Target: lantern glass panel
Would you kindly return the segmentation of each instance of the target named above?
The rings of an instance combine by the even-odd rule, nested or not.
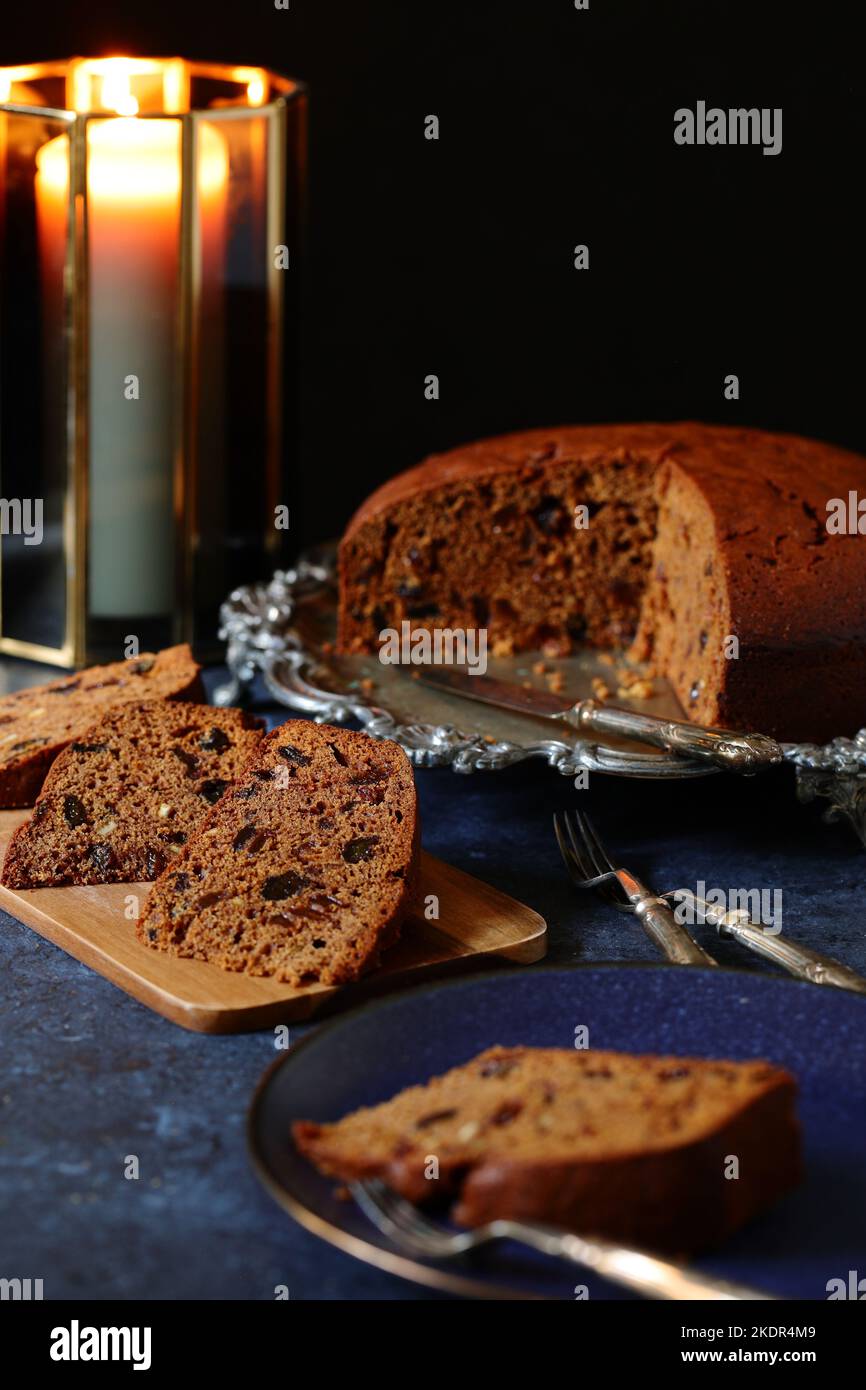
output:
[[[0,111],[0,430],[0,628],[8,651],[33,644],[46,648],[46,659],[66,662],[70,648],[66,553],[71,500],[67,467],[68,339],[65,293],[69,254],[67,198],[45,199],[45,161],[53,156],[55,172],[69,186],[70,126],[60,118]]]

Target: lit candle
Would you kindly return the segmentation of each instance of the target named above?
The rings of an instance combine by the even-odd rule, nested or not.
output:
[[[181,383],[176,379],[181,198],[181,129],[178,120],[134,116],[137,105],[120,59],[102,71],[102,105],[125,114],[92,121],[87,130],[88,263],[89,285],[89,463],[88,506],[89,608],[94,617],[159,616],[171,611],[175,589],[174,554],[173,465]],[[201,127],[198,161],[200,230],[203,244],[222,246],[228,180],[228,152],[221,135],[208,125]],[[68,141],[60,136],[44,145],[37,157],[36,198],[44,262],[57,253],[50,243],[63,232],[68,196]]]

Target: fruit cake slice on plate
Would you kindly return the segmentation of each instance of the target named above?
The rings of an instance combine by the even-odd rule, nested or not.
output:
[[[3,866],[2,883],[12,888],[154,880],[179,853],[225,790],[255,754],[262,737],[262,722],[241,711],[175,701],[151,700],[140,705],[115,708],[80,734],[53,762],[30,819],[13,833]]]
[[[453,1217],[460,1225],[477,1226],[498,1218],[539,1221],[640,1246],[684,1254],[721,1241],[798,1182],[800,1174],[799,1131],[794,1107],[796,1087],[791,1074],[764,1061],[733,1062],[526,1047],[493,1047],[465,1064],[374,1107],[361,1109],[330,1125],[300,1120],[292,1130],[298,1147],[324,1174],[344,1181],[377,1178],[413,1202],[444,1197],[455,1202]]]
[[[136,928],[141,941],[172,954],[208,960],[227,970],[272,977],[299,986],[348,982],[376,964],[382,950],[394,941],[416,888],[420,833],[412,766],[398,745],[358,733],[302,721],[289,721],[264,738],[255,760],[210,814],[200,831],[155,883]]]

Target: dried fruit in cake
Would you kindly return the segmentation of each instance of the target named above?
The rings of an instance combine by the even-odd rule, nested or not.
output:
[[[199,671],[188,646],[180,645],[155,654],[146,653],[136,658],[83,670],[48,683],[0,698],[0,808],[32,806],[53,760],[68,743],[81,736],[107,709],[152,698],[197,701],[205,699]]]
[[[475,1227],[498,1218],[539,1221],[640,1246],[684,1254],[721,1241],[800,1181],[800,1146],[793,1077],[766,1061],[731,1062],[546,1048],[493,1047],[441,1076],[331,1123],[298,1121],[292,1129],[297,1147],[326,1175],[344,1181],[377,1178],[414,1203],[448,1198],[457,1223]],[[740,1176],[730,1179],[730,1155],[737,1155]],[[430,1156],[438,1160],[438,1177],[431,1180]]]
[[[207,960],[228,970],[273,977],[297,986],[344,983],[371,968],[396,936],[415,889],[419,854],[419,825],[412,765],[398,745],[359,733],[292,720],[269,734],[244,774],[223,796],[196,836],[162,875],[147,899],[137,930],[141,941],[172,954]]]
[[[262,722],[241,711],[176,701],[154,700],[113,709],[56,757],[39,795],[32,817],[13,833],[3,866],[2,883],[13,888],[154,880],[178,856],[212,808],[214,786],[226,787],[254,756],[262,736]]]

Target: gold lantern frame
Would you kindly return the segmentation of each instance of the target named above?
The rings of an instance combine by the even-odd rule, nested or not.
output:
[[[177,284],[173,364],[179,374],[172,465],[174,592],[169,641],[195,641],[201,652],[193,590],[197,524],[202,478],[198,427],[201,403],[202,222],[199,195],[201,132],[203,125],[226,128],[239,121],[262,120],[265,124],[263,265],[266,296],[264,490],[261,543],[263,575],[273,569],[279,543],[272,519],[280,498],[283,420],[284,327],[287,271],[277,267],[273,248],[296,241],[303,214],[306,137],[306,89],[304,84],[264,69],[170,59],[71,59],[0,70],[0,124],[9,116],[51,123],[70,138],[63,302],[66,378],[65,475],[62,528],[65,585],[63,639],[57,646],[6,633],[3,628],[2,561],[3,539],[0,535],[0,653],[70,668],[105,653],[93,650],[88,613],[91,341],[88,134],[92,124],[126,112],[87,101],[106,63],[129,64],[134,89],[137,65],[152,79],[154,72],[172,72],[177,92],[173,105],[181,106],[197,88],[221,94],[214,103],[173,110],[154,108],[135,111],[137,119],[177,120],[179,126],[180,190]],[[56,89],[62,83],[67,104],[55,105],[30,101],[30,90]],[[86,91],[81,81],[82,71],[94,80]],[[291,198],[292,238],[287,218],[287,198]],[[16,88],[27,93],[28,100],[16,99]]]

